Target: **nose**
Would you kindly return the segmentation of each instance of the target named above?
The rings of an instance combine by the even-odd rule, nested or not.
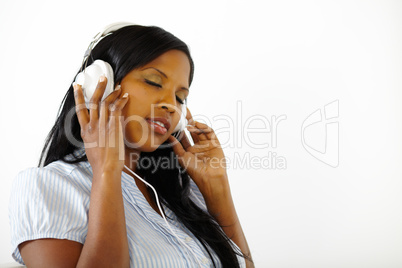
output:
[[[166,110],[167,112],[171,113],[175,112],[175,107],[170,104],[162,103],[164,104],[159,104],[158,107],[159,107]]]
[[[158,104],[158,107],[164,109],[168,112],[170,113],[174,113],[177,109],[178,111],[178,107],[176,107],[176,98],[175,93],[167,93],[169,94],[165,94]]]

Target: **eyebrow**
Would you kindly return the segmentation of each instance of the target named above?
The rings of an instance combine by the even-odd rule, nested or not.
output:
[[[161,74],[166,78],[168,78],[167,75],[158,69],[153,67],[148,67],[141,70],[153,69],[157,71]]]
[[[158,69],[153,67],[146,67],[148,68],[141,69],[141,71],[149,69],[153,69],[157,71],[161,74],[166,78],[168,78],[168,77],[165,73]],[[181,89],[183,89],[189,91],[189,89],[185,87],[181,87]]]

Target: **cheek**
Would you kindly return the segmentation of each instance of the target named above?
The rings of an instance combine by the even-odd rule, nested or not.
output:
[[[123,127],[126,139],[130,142],[137,142],[141,139],[142,133],[148,131],[143,129],[147,127],[145,119],[144,119],[149,111],[149,105],[141,98],[137,95],[135,95],[131,92],[129,92],[129,99],[122,111],[122,115],[124,119]]]
[[[149,134],[148,131],[148,127],[144,119],[143,121],[133,119],[135,120],[127,120],[124,128],[124,132],[126,141],[127,142],[134,148],[139,146],[140,147],[145,144],[148,139]]]
[[[126,81],[123,80],[121,84],[122,92],[122,94],[127,93],[128,93],[129,97],[128,104],[127,102],[126,108],[129,104],[129,106],[137,105],[135,106],[143,105],[144,107],[144,104],[150,103],[151,99],[151,95],[149,89],[145,88],[143,84],[138,81],[134,80],[134,81],[130,80]]]
[[[178,107],[177,113],[176,111],[172,119],[175,124],[178,124],[180,120],[181,116],[183,110],[182,107]]]
[[[123,91],[122,94],[127,93],[129,94],[128,101],[124,108],[122,112],[125,117],[136,115],[145,117],[150,111],[150,108],[153,100],[151,98],[150,94],[145,89],[136,87],[136,90],[132,89],[132,90]]]

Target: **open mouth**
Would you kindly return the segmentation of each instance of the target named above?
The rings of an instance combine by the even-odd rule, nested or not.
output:
[[[170,124],[166,119],[162,118],[152,118],[154,119],[147,118],[146,120],[149,124],[151,127],[151,128],[155,133],[164,134],[167,132],[170,127]]]

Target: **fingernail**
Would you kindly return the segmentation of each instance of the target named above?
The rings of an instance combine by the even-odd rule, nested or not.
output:
[[[128,97],[128,93],[126,93],[121,97],[123,98],[127,98]]]
[[[78,86],[79,84],[75,82],[73,84],[74,91],[78,90]]]
[[[117,85],[115,89],[116,90],[117,90],[121,89],[121,85]]]
[[[99,81],[101,82],[105,81],[105,75],[103,75],[105,74],[101,75]]]

